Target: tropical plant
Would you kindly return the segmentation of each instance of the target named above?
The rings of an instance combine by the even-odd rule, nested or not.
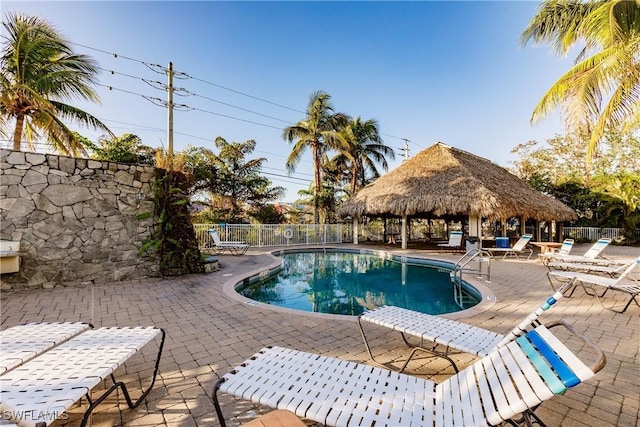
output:
[[[543,180],[555,185],[570,181],[588,183],[584,175],[584,162],[588,133],[582,129],[565,135],[558,135],[549,139],[543,144],[533,141],[518,145],[510,152],[518,156],[517,160],[511,162],[511,171],[519,177],[529,181],[536,186],[536,180]],[[631,133],[626,133],[607,131],[600,145],[599,153],[592,159],[592,176],[616,174],[626,172],[640,174],[640,139]]]
[[[640,222],[638,207],[640,195],[640,140],[634,134],[607,131],[598,154],[593,160],[591,177],[587,181],[580,172],[586,149],[584,132],[555,136],[542,145],[534,141],[519,145],[511,151],[520,158],[512,163],[512,172],[521,178],[526,180],[535,188],[558,199],[573,209],[578,214],[577,225],[582,226],[617,227],[624,228],[627,244],[635,241],[634,232]]]
[[[73,154],[84,153],[84,148],[77,138],[77,134],[65,124],[66,119],[113,134],[102,122],[90,114],[64,102],[75,98],[99,102],[99,97],[92,88],[97,70],[95,63],[87,56],[74,53],[69,44],[51,25],[37,17],[30,17],[19,14],[8,14],[3,25],[4,29],[2,54],[0,68],[0,124],[4,129],[14,122],[13,139],[13,149],[21,150],[23,134],[31,145],[43,132],[48,142],[55,150],[64,154]]]
[[[359,117],[350,120],[340,131],[343,137],[346,142],[346,146],[338,152],[333,161],[339,163],[345,163],[351,173],[349,194],[354,195],[358,189],[367,184],[370,178],[376,179],[380,176],[378,165],[380,165],[384,171],[388,171],[388,165],[387,158],[394,159],[395,155],[393,149],[384,144],[379,132],[377,120],[371,119],[364,121]]]
[[[579,43],[583,44],[575,61],[575,65],[555,82],[535,107],[532,117],[534,122],[543,118],[558,106],[562,106],[565,121],[569,128],[586,126],[590,132],[586,155],[586,175],[589,174],[591,158],[596,154],[599,142],[608,128],[623,128],[623,132],[636,127],[640,120],[640,57],[638,53],[640,46],[640,2],[624,0],[589,1],[567,0],[545,0],[520,37],[523,45],[530,41],[537,43],[550,43],[558,54],[565,55]]]
[[[314,206],[314,200],[318,201],[319,222],[313,220],[315,224],[335,221],[336,217],[335,212],[339,202],[339,197],[334,186],[323,183],[320,191],[316,193],[313,185],[310,185],[308,189],[302,189],[297,192],[299,198],[297,199],[295,204],[299,207],[300,212],[295,216],[299,216],[299,222],[306,223],[311,222],[312,218],[308,218],[308,213]]]
[[[339,150],[345,148],[346,143],[338,130],[346,124],[348,119],[346,115],[341,113],[335,113],[330,101],[330,95],[322,91],[316,91],[310,95],[306,112],[307,116],[294,125],[285,128],[282,132],[282,138],[289,143],[295,142],[286,162],[286,166],[289,172],[294,172],[301,158],[307,147],[311,151],[314,175],[313,190],[314,222],[319,224],[319,214],[320,194],[322,186],[322,163],[323,155],[329,150]]]
[[[620,173],[615,175],[603,175],[597,176],[594,180],[594,188],[602,193],[606,202],[602,207],[603,218],[608,222],[600,225],[604,226],[621,227],[626,240],[630,244],[636,243],[640,238],[635,232],[640,224],[640,175],[633,173]]]
[[[103,136],[98,139],[97,144],[89,142],[85,144],[92,152],[90,157],[96,160],[126,163],[146,164],[151,165],[155,164],[156,151],[157,149],[143,145],[140,138],[136,135],[126,133],[118,137]]]
[[[253,208],[249,213],[250,216],[260,224],[281,224],[286,222],[286,218],[281,209],[276,206],[272,204],[262,204]]]
[[[201,272],[203,268],[200,262],[201,256],[195,232],[189,216],[189,199],[187,190],[191,185],[189,177],[179,171],[167,171],[158,167],[155,171],[156,176],[153,184],[154,194],[154,211],[140,214],[139,218],[154,216],[153,234],[147,239],[139,250],[140,254],[150,251],[158,257],[160,265],[160,272],[164,275],[174,275]]]
[[[557,184],[542,181],[544,186],[539,190],[551,195],[573,209],[577,215],[576,226],[602,226],[603,222],[602,215],[607,213],[605,207],[608,203],[600,192],[588,187],[581,181],[568,181]]]
[[[194,184],[191,190],[192,194],[201,193],[208,194],[212,203],[219,211],[227,211],[224,217],[227,222],[238,222],[245,217],[245,205],[252,207],[260,206],[281,196],[285,190],[281,187],[272,186],[270,180],[260,175],[262,165],[266,162],[266,158],[247,159],[248,155],[255,149],[256,141],[250,140],[241,143],[235,142],[227,142],[223,137],[216,137],[215,144],[219,151],[217,155],[210,149],[190,147],[184,152],[179,154],[184,158],[184,170],[191,175]]]

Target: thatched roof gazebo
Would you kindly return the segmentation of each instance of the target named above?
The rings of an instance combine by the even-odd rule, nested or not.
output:
[[[559,201],[532,188],[529,184],[497,165],[486,159],[441,143],[436,143],[362,189],[340,207],[339,214],[345,217],[350,216],[356,220],[364,216],[381,216],[390,215],[402,217],[405,224],[408,216],[429,215],[435,217],[454,215],[468,215],[472,226],[472,217],[477,224],[483,218],[501,220],[517,217],[551,221],[563,221],[575,219],[576,215],[573,210]],[[403,247],[406,247],[406,223],[403,227]]]

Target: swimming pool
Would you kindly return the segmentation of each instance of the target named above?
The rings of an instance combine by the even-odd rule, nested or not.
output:
[[[277,255],[283,261],[280,267],[244,280],[235,287],[238,293],[252,300],[276,306],[309,312],[358,316],[362,312],[384,305],[392,305],[430,314],[440,314],[456,312],[475,306],[482,300],[481,294],[471,285],[463,282],[463,296],[456,301],[450,277],[452,264],[445,262],[395,256],[386,256],[354,250],[323,250],[283,252]]]

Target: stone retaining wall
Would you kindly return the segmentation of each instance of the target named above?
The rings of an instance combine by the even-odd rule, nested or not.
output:
[[[46,154],[28,153],[4,149],[0,151],[0,240],[20,241],[22,255],[20,272],[0,275],[0,289],[4,290],[62,285],[77,285],[125,280],[158,275],[157,262],[151,257],[138,255],[139,249],[152,232],[152,218],[138,219],[138,214],[153,211],[153,191],[151,186],[154,176],[154,167],[98,161]]]

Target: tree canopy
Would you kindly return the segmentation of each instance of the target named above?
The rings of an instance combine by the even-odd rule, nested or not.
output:
[[[542,97],[532,114],[532,121],[541,120],[557,107],[561,105],[565,121],[570,131],[585,127],[590,133],[587,145],[586,158],[586,169],[588,174],[591,159],[596,155],[598,145],[608,129],[617,128],[627,131],[636,128],[640,120],[640,24],[640,2],[624,0],[545,0],[521,36],[523,46],[529,42],[550,44],[558,55],[566,55],[574,47],[579,48],[574,66],[558,79]]]
[[[4,22],[2,54],[0,61],[0,127],[4,133],[8,133],[9,126],[13,124],[13,149],[21,151],[23,135],[30,144],[43,135],[54,149],[64,154],[76,155],[85,151],[76,134],[64,121],[74,121],[82,125],[111,132],[102,122],[90,114],[64,102],[73,99],[82,99],[99,103],[99,98],[93,89],[97,68],[93,60],[86,56],[74,53],[69,44],[50,24],[40,18],[25,16],[21,14],[8,14]]]
[[[106,135],[99,138],[96,144],[86,140],[85,145],[91,152],[92,159],[117,162],[123,163],[155,164],[155,158],[157,149],[143,145],[141,139],[136,135],[125,133],[124,135],[111,137]]]
[[[195,183],[192,189],[193,194],[206,194],[210,199],[209,204],[218,210],[223,221],[230,222],[241,222],[250,209],[259,210],[268,202],[275,200],[282,195],[284,190],[282,187],[272,186],[268,179],[260,175],[261,168],[266,158],[248,158],[255,148],[256,143],[253,139],[242,142],[227,142],[223,137],[217,137],[215,141],[218,153],[206,148],[198,147],[190,147],[178,156],[183,157],[185,171],[191,175]]]
[[[538,190],[554,196],[575,210],[578,215],[578,226],[619,227],[623,229],[627,243],[632,244],[640,239],[635,231],[640,223],[640,139],[632,134],[607,132],[598,155],[593,158],[593,170],[590,176],[585,179],[582,169],[586,148],[584,142],[587,137],[584,132],[557,136],[548,140],[545,146],[534,141],[519,145],[511,151],[520,158],[512,163],[512,171],[518,176],[528,181]]]

